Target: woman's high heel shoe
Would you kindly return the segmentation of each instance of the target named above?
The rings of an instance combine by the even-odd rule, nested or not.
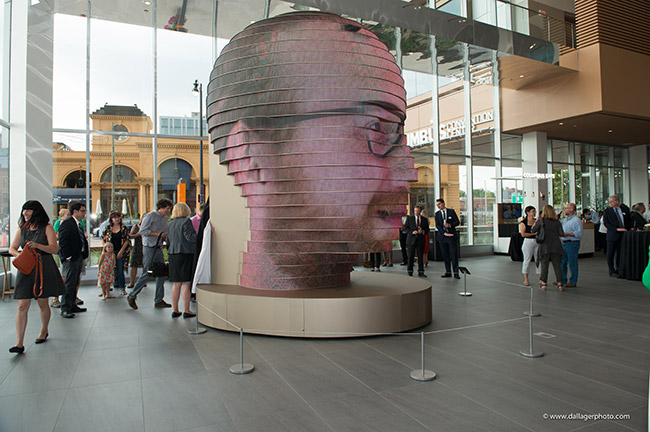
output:
[[[8,352],[12,353],[21,354],[24,352],[25,348],[24,346],[20,347],[16,346],[14,346],[8,350],[10,351]]]
[[[558,284],[557,287],[557,291],[562,292],[564,291],[562,284]]]
[[[39,338],[35,339],[35,344],[41,344],[47,341],[47,339],[49,335],[47,332],[44,338]]]
[[[539,287],[540,290],[545,291],[546,291],[547,287],[546,283],[540,282]]]

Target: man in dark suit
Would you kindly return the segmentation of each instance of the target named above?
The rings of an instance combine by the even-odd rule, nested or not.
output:
[[[440,247],[445,265],[446,271],[441,277],[446,278],[451,277],[452,263],[453,265],[453,271],[455,279],[460,279],[458,267],[458,255],[457,248],[458,234],[456,230],[456,226],[461,225],[457,215],[453,209],[446,209],[444,200],[440,198],[436,200],[436,205],[439,210],[435,213],[435,222],[437,230],[437,237]]]
[[[402,258],[402,262],[399,264],[403,266],[408,264],[408,258],[406,242],[408,232],[404,229],[404,225],[408,216],[402,216],[402,226],[399,230],[399,239]]]
[[[414,207],[414,215],[407,217],[402,228],[407,234],[406,242],[408,259],[408,266],[407,268],[409,276],[413,276],[413,270],[416,249],[418,258],[418,276],[422,277],[426,277],[424,270],[424,259],[423,257],[425,245],[425,236],[430,231],[428,218],[421,216],[422,208],[419,204]]]
[[[65,279],[65,284],[66,292],[62,297],[60,315],[65,318],[73,318],[77,312],[84,312],[88,309],[79,307],[76,303],[76,290],[82,270],[83,260],[88,257],[89,251],[88,243],[79,222],[86,217],[86,205],[78,201],[71,201],[68,207],[72,216],[61,223],[59,229],[59,255],[62,265],[62,272]]]
[[[607,261],[609,269],[609,275],[614,277],[618,276],[620,265],[620,249],[623,236],[623,233],[631,227],[630,212],[628,207],[620,204],[620,199],[618,195],[611,195],[609,198],[609,207],[603,212],[603,222],[607,230],[606,238],[607,246]]]

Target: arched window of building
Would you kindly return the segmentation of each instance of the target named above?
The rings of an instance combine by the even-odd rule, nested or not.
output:
[[[77,170],[67,175],[62,185],[66,188],[85,188],[86,184],[86,170]],[[92,173],[91,175],[91,182],[92,180]]]
[[[115,183],[132,183],[136,182],[136,173],[130,168],[126,166],[122,165],[115,165]],[[108,167],[101,175],[100,182],[107,183],[112,183],[112,167]]]
[[[180,181],[186,185],[186,202],[192,210],[196,204],[196,185],[191,179],[192,171],[192,167],[187,161],[177,158],[172,158],[161,163],[159,167],[159,175],[158,186],[159,194],[158,198],[166,198],[172,200],[175,204],[177,201],[176,190]]]

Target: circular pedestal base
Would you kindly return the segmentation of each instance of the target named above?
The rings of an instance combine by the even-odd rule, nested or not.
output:
[[[410,377],[415,380],[420,381],[430,381],[435,379],[436,377],[436,373],[425,369],[426,370],[418,369],[420,370],[415,370],[410,373]]]
[[[471,292],[467,292],[463,291],[464,292],[459,292],[458,295],[463,296],[472,296],[472,293]]]
[[[545,354],[542,352],[537,353],[533,352],[530,352],[520,351],[520,355],[521,355],[528,358],[538,358],[543,356]]]
[[[289,337],[333,338],[367,336],[375,334],[401,332],[426,325],[431,321],[432,313],[431,284],[425,280],[385,273],[352,272],[350,285],[335,288],[292,291],[277,291],[259,290],[230,285],[197,285],[197,306],[199,322],[209,327],[232,331],[240,331],[232,325],[243,328],[244,332]]]
[[[250,373],[254,370],[254,366],[250,364],[246,363],[242,363],[244,364],[237,364],[230,367],[230,371],[232,374],[236,374],[241,375]]]

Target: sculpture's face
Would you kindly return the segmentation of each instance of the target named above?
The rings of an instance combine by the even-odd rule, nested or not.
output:
[[[303,288],[339,285],[349,278],[350,265],[360,252],[391,250],[408,200],[408,182],[417,178],[403,133],[405,114],[405,95],[399,70],[390,54],[374,35],[350,21],[329,14],[309,13],[287,15],[256,23],[234,38],[217,61],[210,86],[208,100],[209,128],[216,152],[246,196],[251,218],[251,237],[242,270],[242,286],[246,278],[247,258],[253,263],[281,261],[304,265],[315,263],[329,267],[329,279],[307,283]],[[264,277],[281,269],[286,274],[289,268],[267,269]],[[292,270],[295,278],[314,278]],[[267,287],[264,283],[252,283],[246,286]],[[278,288],[301,288],[292,283]]]

